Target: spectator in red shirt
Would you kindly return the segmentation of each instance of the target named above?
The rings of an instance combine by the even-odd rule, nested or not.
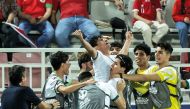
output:
[[[143,32],[142,33],[145,43],[151,47],[153,47],[153,46],[152,42],[157,43],[158,43],[163,36],[167,34],[169,28],[168,27],[168,26],[162,18],[161,11],[162,11],[160,3],[160,0],[135,0],[133,7],[134,17],[134,25],[133,27],[141,32]],[[155,28],[157,30],[154,36],[152,36],[152,29],[150,28]]]
[[[57,42],[59,47],[70,47],[69,35],[76,30],[81,30],[84,35],[85,36],[86,36],[85,40],[89,41],[92,37],[99,36],[100,34],[98,30],[94,24],[88,17],[88,0],[60,0],[60,5],[61,17],[59,22],[56,28],[55,32],[56,42]],[[118,9],[122,9],[122,1],[120,0],[115,0],[115,3],[118,7]]]
[[[48,20],[46,20],[50,17],[52,9],[52,0],[17,0],[17,2],[19,9],[19,15],[21,16],[22,20],[19,25],[19,27],[25,31],[27,33],[31,32],[29,31],[31,30],[35,30],[39,31],[42,35],[38,37],[36,43],[38,47],[46,47],[47,45],[52,39],[54,35],[54,30],[52,26]]]
[[[172,15],[173,19],[176,24],[176,28],[180,31],[178,33],[180,41],[180,44],[182,48],[189,48],[189,40],[188,33],[190,30],[190,1],[188,0],[176,0],[174,4],[173,9]],[[181,54],[181,62],[184,63],[189,63],[189,54],[186,52]],[[182,73],[185,71],[185,72],[189,72],[190,70],[189,70],[190,68],[188,67],[184,67],[183,66],[181,74]]]
[[[183,4],[182,2],[183,0],[176,0],[174,4],[173,9],[172,15],[173,19],[176,23],[176,27],[179,31],[179,34],[180,44],[182,47],[183,48],[188,48],[189,46],[188,30],[189,32],[190,30],[190,0],[184,0],[184,2]]]

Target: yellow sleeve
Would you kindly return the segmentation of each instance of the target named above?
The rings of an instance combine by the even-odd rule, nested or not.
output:
[[[159,74],[157,75],[161,78],[161,82],[162,81],[166,80],[171,79],[176,75],[175,70],[175,69],[170,67],[166,67],[161,69],[157,71],[156,70],[156,74]]]

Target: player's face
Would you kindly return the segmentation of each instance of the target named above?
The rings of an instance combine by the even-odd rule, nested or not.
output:
[[[160,48],[162,47],[157,47],[155,53],[155,60],[157,64],[163,64],[169,61],[170,56],[169,52],[168,54],[166,50],[165,52],[165,49]]]
[[[109,50],[110,49],[110,45],[108,41],[103,39],[104,38],[99,38],[97,43],[99,48],[104,51],[105,50]]]
[[[142,50],[136,50],[134,54],[135,54],[135,60],[137,64],[139,67],[144,67],[142,66],[147,65],[148,61],[149,61],[150,57],[149,55],[145,55],[147,54]]]
[[[111,73],[112,74],[114,74],[123,73],[124,71],[120,64],[121,62],[121,60],[117,58],[116,58],[115,62],[112,64]]]
[[[70,66],[71,64],[69,61],[69,59],[66,61],[67,62],[62,64],[63,69],[63,73],[66,75],[68,75]]]
[[[122,48],[116,47],[111,47],[110,49],[110,53],[111,55],[115,55],[119,54],[119,53],[121,49]]]

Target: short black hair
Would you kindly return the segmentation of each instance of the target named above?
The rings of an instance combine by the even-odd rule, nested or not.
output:
[[[141,50],[145,52],[147,54],[145,55],[150,55],[151,53],[151,49],[147,44],[143,43],[140,44],[136,46],[135,46],[134,50],[134,54],[137,50]]]
[[[115,47],[122,48],[124,46],[119,42],[115,41],[111,43],[111,45],[110,43],[111,47]]]
[[[22,81],[22,77],[24,77],[25,67],[20,65],[15,65],[10,69],[9,74],[9,80],[12,85],[20,85],[18,84]]]
[[[97,37],[92,37],[89,42],[92,47],[96,47],[97,45],[98,39],[102,37],[103,36],[95,36]]]
[[[82,67],[82,65],[83,63],[91,61],[91,56],[86,52],[84,53],[82,53],[78,58],[78,64],[81,69]]]
[[[126,73],[130,71],[132,68],[133,70],[133,62],[131,58],[129,56],[121,54],[119,54],[115,57],[118,58],[122,61],[120,63],[121,67],[124,67],[125,69],[124,73],[125,72]]]
[[[63,52],[61,51],[59,51],[57,52],[52,55],[51,54],[50,61],[50,62],[54,70],[58,70],[60,67],[62,63],[66,63],[67,59],[68,61],[69,56]]]
[[[88,71],[84,72],[83,72],[79,74],[78,78],[79,82],[87,80],[92,77],[92,74]]]
[[[172,45],[166,42],[161,42],[157,44],[157,47],[159,47],[163,49],[166,49],[164,50],[170,54],[172,54],[173,50],[173,47],[171,46]]]

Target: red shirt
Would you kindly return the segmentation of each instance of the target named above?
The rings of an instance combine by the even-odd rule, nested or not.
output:
[[[57,11],[58,10],[59,0],[53,0],[52,2],[53,6],[53,10]]]
[[[88,17],[88,0],[60,0],[60,6],[61,14],[61,18],[65,18],[75,16],[75,15],[80,16]]]
[[[17,0],[17,2],[18,6],[23,10],[21,11],[25,14],[28,14],[35,18],[36,18],[40,17],[44,15],[46,11],[46,6],[47,4],[51,4],[52,6],[52,0]]]
[[[172,16],[174,21],[177,22],[182,21],[183,22],[185,17],[189,17],[190,19],[190,0],[185,0],[184,8],[185,8],[184,14],[181,13],[181,0],[176,0],[173,8]]]
[[[138,15],[146,19],[151,20],[156,20],[156,10],[159,10],[157,9],[161,10],[161,7],[160,0],[135,0],[133,7],[133,11],[136,11],[134,10],[138,11]],[[133,24],[136,20],[135,18],[133,21]]]

